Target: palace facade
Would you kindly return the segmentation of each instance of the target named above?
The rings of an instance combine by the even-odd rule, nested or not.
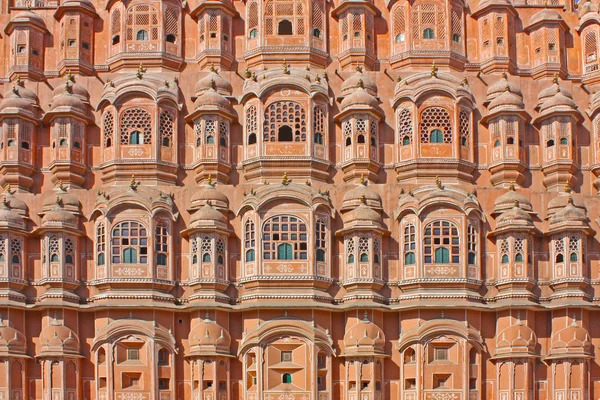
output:
[[[600,216],[600,6],[596,0],[382,0],[7,0],[0,3],[0,186],[0,400],[592,400],[600,397],[600,244],[597,232]]]

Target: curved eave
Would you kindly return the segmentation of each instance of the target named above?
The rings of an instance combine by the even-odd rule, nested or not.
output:
[[[535,125],[539,126],[539,124],[547,118],[551,118],[557,116],[561,116],[565,115],[574,117],[578,123],[583,122],[584,118],[578,110],[559,108],[554,109],[546,110],[542,112],[531,121]]]
[[[187,123],[191,124],[200,116],[206,114],[215,115],[215,114],[226,118],[230,120],[230,122],[237,121],[237,116],[233,110],[227,110],[220,107],[212,106],[202,106],[196,109],[185,117]]]
[[[150,81],[145,81],[134,76],[135,77],[122,78],[117,82],[113,82],[114,86],[110,86],[104,90],[95,111],[99,111],[104,107],[106,103],[113,105],[119,101],[123,97],[132,96],[136,94],[142,94],[147,96],[156,103],[163,101],[171,101],[180,111],[182,107],[178,102],[178,92],[164,87],[153,87],[154,83]]]
[[[513,17],[517,17],[518,13],[514,7],[509,1],[503,2],[499,2],[492,0],[491,1],[487,1],[483,4],[479,3],[477,7],[473,12],[471,16],[477,19],[482,15],[489,11],[498,10],[507,10]]]
[[[181,231],[181,236],[187,238],[192,234],[196,232],[200,232],[215,233],[213,232],[222,233],[228,235],[233,234],[233,231],[226,226],[222,226],[215,224],[208,226],[195,227],[191,227],[187,229]]]
[[[340,354],[340,357],[352,358],[361,357],[365,357],[386,358],[391,358],[391,355],[389,355],[383,352],[373,351],[374,350],[360,351],[355,351],[349,350],[351,351],[345,351],[344,353]]]
[[[0,226],[0,232],[16,232],[27,236],[30,235],[31,232],[25,229],[26,228],[22,228],[15,226],[10,226],[2,225],[4,226]]]
[[[38,30],[45,34],[49,32],[45,25],[38,23],[30,21],[20,20],[12,20],[7,23],[4,32],[9,36],[17,26],[21,26],[28,27]]]
[[[559,25],[564,31],[568,31],[569,29],[568,25],[565,22],[562,18],[560,19],[543,19],[535,22],[528,25],[523,28],[524,32],[528,33],[537,28],[542,26],[553,25]]]
[[[18,108],[9,107],[4,109],[0,113],[0,120],[4,118],[12,118],[16,117],[21,118],[34,123],[35,126],[39,125],[40,119],[36,117],[35,113],[31,113]]]
[[[297,187],[295,189],[287,193],[277,193],[277,190],[269,191],[265,193],[256,193],[247,197],[235,213],[237,217],[241,215],[248,209],[251,209],[255,211],[259,210],[267,204],[273,201],[278,201],[284,199],[293,200],[294,203],[299,203],[314,211],[321,206],[326,207],[329,211],[332,218],[336,215],[332,207],[329,198],[321,195],[316,195],[309,193],[300,191]]]
[[[32,236],[39,236],[47,232],[64,232],[72,234],[78,236],[83,236],[85,232],[83,232],[77,228],[60,225],[46,225],[39,227],[35,228],[31,233]]]
[[[252,81],[247,81],[248,84],[244,84],[243,94],[238,98],[238,103],[243,104],[254,96],[262,100],[265,100],[264,96],[269,93],[272,89],[279,87],[285,87],[286,89],[295,88],[307,94],[312,99],[318,96],[324,96],[325,99],[329,100],[328,91],[328,86],[325,84],[312,82],[294,75],[288,75],[281,73],[256,82]]]
[[[70,5],[60,5],[54,14],[54,18],[59,21],[66,12],[77,12],[89,15],[93,18],[97,18],[98,16],[97,12],[92,6],[88,5],[82,5],[78,6]]]
[[[569,353],[551,354],[541,359],[545,362],[552,362],[553,360],[572,359],[595,359],[595,357],[591,354],[586,353],[582,352],[577,352],[579,353]]]
[[[164,212],[168,214],[173,222],[178,219],[179,213],[171,211],[173,207],[167,207],[167,205],[159,204],[150,204],[149,208],[142,200],[128,199],[117,199],[119,198],[110,200],[110,202],[101,204],[96,206],[87,219],[91,220],[95,219],[99,215],[108,216],[116,208],[125,204],[129,204],[138,206],[150,213],[152,217],[156,216],[159,212]]]
[[[0,351],[0,357],[5,358],[15,358],[30,359],[34,359],[25,352],[18,352],[4,351]]]
[[[520,226],[508,226],[504,227],[498,228],[492,231],[487,234],[488,237],[494,237],[501,234],[516,232],[526,232],[538,236],[542,234],[540,230],[534,226],[530,227]]]
[[[368,114],[373,115],[380,119],[384,117],[383,111],[377,106],[376,108],[364,105],[358,106],[351,106],[346,108],[336,115],[334,117],[334,121],[338,122],[345,117],[349,115],[356,114]]]
[[[197,20],[199,15],[204,11],[208,9],[219,9],[226,12],[228,14],[233,17],[237,17],[241,15],[237,11],[229,1],[209,0],[205,0],[200,3],[197,7],[190,11],[190,16]]]
[[[506,352],[508,353],[497,354],[492,357],[490,357],[490,360],[500,360],[511,359],[520,358],[518,359],[527,358],[540,358],[540,356],[534,353],[524,352]]]
[[[583,29],[587,26],[591,24],[600,24],[600,17],[597,12],[588,12],[580,19],[579,23],[575,28],[575,30],[579,33],[581,33]]]
[[[549,230],[545,234],[550,235],[570,231],[578,231],[583,233],[588,236],[593,236],[596,232],[589,226],[584,226],[578,225],[576,226],[567,222],[556,224],[550,224]]]
[[[347,233],[355,231],[361,231],[378,232],[384,236],[388,236],[392,233],[380,225],[370,224],[359,224],[347,227],[346,227],[335,232],[335,236],[342,236]]]
[[[500,109],[491,111],[486,115],[479,121],[483,124],[488,125],[489,121],[498,116],[508,115],[512,116],[516,116],[520,118],[524,121],[527,121],[531,119],[531,116],[523,109]]]
[[[61,351],[42,351],[34,357],[37,359],[46,358],[60,358],[64,357],[75,358],[84,358],[86,357],[78,353]]]
[[[381,16],[381,11],[371,2],[367,0],[344,0],[336,7],[331,11],[332,16],[337,19],[346,9],[351,8],[357,8],[361,7],[369,10],[377,17]]]
[[[235,358],[235,356],[229,353],[220,352],[216,351],[191,351],[183,356],[186,358],[205,357],[220,357],[231,358]]]
[[[72,108],[68,107],[59,107],[55,109],[48,111],[44,114],[41,121],[45,124],[49,123],[53,118],[60,117],[74,117],[83,121],[88,125],[93,124],[95,121],[93,117],[87,113],[83,113]]]

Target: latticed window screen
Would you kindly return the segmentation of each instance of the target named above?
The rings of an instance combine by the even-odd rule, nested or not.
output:
[[[446,109],[441,107],[429,107],[422,111],[421,115],[420,126],[421,142],[426,143],[435,142],[430,138],[433,131],[441,131],[443,138],[443,143],[452,143],[452,128],[450,115]]]
[[[402,5],[398,4],[395,9],[393,13],[393,38],[394,42],[398,43],[400,42],[404,42],[406,38],[406,19],[404,7]]]
[[[305,110],[300,104],[290,101],[279,101],[270,104],[265,110],[263,126],[263,137],[265,141],[277,141],[279,131],[282,127],[286,126],[292,129],[293,137],[294,142],[306,141],[306,137],[307,129],[306,125],[307,119]]]
[[[164,29],[165,35],[172,35],[177,39],[179,32],[179,10],[175,7],[167,7],[165,11],[165,24]]]
[[[315,242],[316,256],[316,260],[320,262],[325,262],[326,242],[326,229],[327,225],[325,219],[321,218],[318,218],[315,223]]]
[[[249,219],[245,224],[244,229],[244,246],[246,253],[245,258],[246,262],[251,262],[255,261],[255,252],[256,238],[255,225],[253,221]]]
[[[11,260],[12,263],[19,263],[21,258],[21,254],[23,246],[23,242],[22,238],[14,237],[12,237],[10,242]]]
[[[350,263],[354,263],[355,261],[355,257],[354,253],[355,251],[355,247],[354,238],[352,237],[347,237],[345,241],[345,245],[347,258],[347,262]]]
[[[141,4],[130,7],[127,11],[126,30],[127,40],[150,40],[154,41],[159,39],[159,16],[158,11],[155,7],[145,4]]]
[[[262,238],[263,248],[263,258],[266,260],[306,260],[308,257],[308,240],[307,226],[303,221],[296,217],[292,216],[275,216],[266,221],[263,227],[263,234]]]
[[[404,261],[405,265],[411,265],[416,263],[415,253],[416,249],[416,231],[415,227],[411,222],[405,226],[404,231]]]
[[[149,112],[140,108],[132,108],[125,110],[121,116],[120,127],[120,144],[130,144],[130,136],[137,132],[139,140],[138,144],[151,144],[152,140],[152,131],[151,116]]]
[[[452,8],[451,13],[452,41],[456,43],[461,43],[463,36],[463,30],[462,13],[460,9],[456,8]]]
[[[168,231],[167,227],[163,224],[157,224],[155,230],[154,245],[156,261],[157,265],[167,265],[168,245]]]
[[[288,20],[292,25],[292,35],[304,35],[305,31],[304,21],[305,17],[304,3],[300,0],[270,0],[265,3],[265,8],[264,12],[265,16],[265,35],[274,35],[278,33],[278,26],[282,20]]]
[[[462,109],[459,114],[459,130],[461,141],[461,145],[468,146],[469,142],[470,126],[470,113]]]
[[[312,0],[312,11],[311,28],[312,30],[311,35],[319,38],[323,38],[325,18],[324,5],[322,0]]]
[[[161,145],[167,147],[172,147],[174,138],[174,119],[173,114],[169,111],[165,110],[160,113],[160,125]]]
[[[49,245],[48,249],[49,249],[50,262],[59,262],[60,260],[60,251],[59,238],[54,235],[49,238]]]
[[[412,113],[410,109],[401,109],[398,113],[398,133],[399,143],[402,145],[407,145],[412,143],[413,136]]]
[[[100,223],[97,227],[96,232],[96,237],[97,265],[105,265],[106,249],[106,244],[105,227],[104,223]]]
[[[494,33],[496,38],[496,42],[499,46],[504,44],[504,39],[506,36],[506,28],[505,19],[504,15],[499,14],[495,14],[494,21]]]
[[[458,233],[458,229],[454,224],[447,221],[435,221],[430,223],[425,227],[423,240],[424,246],[424,259],[425,263],[451,263],[455,264],[460,262],[460,241]]]
[[[248,30],[250,31],[253,29],[257,29],[259,25],[259,17],[258,4],[256,1],[252,1],[254,2],[251,2],[248,8],[248,15],[247,19],[248,23]]]
[[[413,37],[415,39],[425,39],[425,31],[429,29],[434,31],[434,37],[429,39],[437,39],[444,40],[446,37],[445,12],[443,7],[439,5],[430,3],[424,3],[413,8],[412,13]]]
[[[148,262],[148,234],[146,228],[137,222],[130,221],[126,221],[118,224],[113,228],[111,240],[111,249],[112,263],[117,264],[123,263],[127,264],[136,263],[144,264]]]
[[[72,238],[66,238],[64,243],[65,263],[69,264],[73,264],[74,263],[75,255],[75,244]]]
[[[315,144],[324,144],[325,128],[326,121],[325,112],[323,106],[318,105],[313,108],[313,124],[314,140]]]
[[[358,246],[358,252],[359,262],[369,262],[370,249],[369,248],[369,237],[364,236],[360,236],[362,237],[359,237]]]
[[[121,29],[121,10],[119,9],[115,9],[117,10],[114,10],[111,16],[111,33],[112,35],[116,35],[120,33]]]
[[[476,227],[470,224],[467,229],[467,240],[468,262],[470,264],[476,264],[477,244],[477,232]]]
[[[598,43],[597,32],[594,30],[590,30],[585,34],[584,39],[584,58],[585,72],[588,73],[593,72],[598,70]],[[594,29],[593,27],[589,29]]]

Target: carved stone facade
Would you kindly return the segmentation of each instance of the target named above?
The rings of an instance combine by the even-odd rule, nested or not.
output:
[[[600,334],[600,244],[597,232],[600,219],[600,7],[599,1],[539,0],[9,0],[0,3],[0,57],[0,291],[0,400],[592,400],[600,397],[600,364],[596,361]]]

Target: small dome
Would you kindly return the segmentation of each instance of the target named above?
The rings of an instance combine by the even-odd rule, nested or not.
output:
[[[354,209],[343,216],[343,219],[345,224],[365,222],[366,223],[375,223],[380,224],[382,219],[380,214],[365,204],[361,204]]]
[[[510,326],[499,333],[496,339],[496,354],[513,353],[526,353],[531,354],[535,353],[535,349],[537,342],[536,336],[532,329],[525,325],[520,320],[514,325]]]
[[[15,83],[4,95],[5,99],[9,98],[14,95],[16,95],[21,98],[26,100],[34,107],[39,104],[39,100],[35,92],[25,87],[18,77]]]
[[[223,96],[217,92],[214,88],[210,88],[197,98],[194,104],[195,110],[204,107],[215,107],[224,111],[230,114],[233,113],[233,110],[230,102]]]
[[[539,112],[542,113],[547,110],[554,108],[562,107],[563,108],[568,108],[577,111],[577,105],[572,98],[565,95],[560,91],[556,91],[555,95],[545,100],[540,107]]]
[[[86,113],[86,108],[85,104],[81,100],[81,99],[69,93],[66,93],[54,98],[51,104],[51,110],[55,110],[62,107],[70,109],[73,109],[82,113]]]
[[[227,224],[227,218],[220,212],[209,204],[206,204],[201,208],[194,213],[191,218],[190,224],[194,224],[202,221],[211,222],[218,222],[223,224]]]
[[[349,355],[354,354],[384,354],[385,337],[383,331],[376,325],[365,318],[346,331],[343,341],[344,340],[345,354]]]
[[[551,227],[558,225],[568,225],[574,228],[579,227],[589,227],[589,219],[587,216],[585,211],[580,208],[574,207],[573,201],[570,196],[565,207],[559,210],[552,215],[549,220],[550,226]]]
[[[506,227],[511,228],[534,228],[533,220],[529,213],[520,208],[519,203],[515,202],[514,206],[510,209],[502,213],[497,219],[497,229]]]
[[[507,90],[503,93],[493,99],[489,104],[488,109],[493,110],[500,107],[512,109],[524,109],[524,103],[522,97],[516,94],[511,92],[507,85]]]
[[[363,72],[361,67],[356,67],[356,73],[351,76],[343,82],[341,88],[341,92],[343,96],[347,96],[361,85],[367,92],[373,96],[377,96],[377,86],[376,82]]]
[[[572,202],[573,206],[581,210],[585,213],[587,212],[585,205],[581,200],[576,197],[573,197],[569,189],[567,187],[566,191],[561,193],[548,202],[548,206],[547,210],[549,219],[556,213],[562,210],[566,207],[569,202]]]
[[[87,90],[81,85],[75,82],[70,78],[68,78],[66,83],[59,85],[54,89],[53,94],[54,98],[58,97],[66,93],[74,96],[80,100],[85,103],[89,103],[90,96]]]
[[[63,354],[79,354],[80,346],[79,340],[76,334],[70,329],[54,320],[50,325],[44,328],[40,334],[40,339],[42,346],[42,353]]]
[[[496,97],[506,92],[507,86],[510,92],[519,96],[522,97],[522,92],[520,86],[517,84],[508,80],[508,75],[505,73],[503,73],[502,78],[488,87],[487,94],[488,100],[494,99]]]
[[[511,185],[509,191],[502,195],[497,198],[495,202],[494,212],[499,213],[508,210],[514,206],[515,202],[518,202],[520,208],[529,213],[533,212],[533,208],[531,203],[529,199],[524,195],[516,191],[515,190],[514,185]]]
[[[63,209],[79,216],[80,212],[81,204],[78,198],[74,195],[70,193],[63,187],[60,181],[58,187],[56,190],[56,194],[47,196],[43,202],[42,209],[45,211],[50,211],[56,208],[57,204],[60,204]]]
[[[381,198],[375,191],[371,189],[365,184],[362,183],[354,188],[346,192],[343,197],[343,204],[342,211],[352,209],[357,207],[363,203],[363,198],[366,205],[374,209],[382,209],[382,202]]]
[[[591,355],[593,352],[593,347],[590,341],[589,333],[574,320],[569,326],[553,334],[551,340],[551,344],[550,355],[562,355],[567,357],[573,354],[580,354]]]
[[[20,96],[16,93],[12,93],[12,94],[4,98],[0,103],[0,112],[11,110],[24,110],[30,113],[34,111],[33,105],[28,101]]]
[[[360,86],[353,92],[342,100],[340,107],[342,111],[343,110],[353,107],[363,107],[378,108],[379,106],[377,99],[367,92],[364,88]]]
[[[78,230],[78,220],[77,216],[70,212],[60,205],[57,205],[53,210],[46,212],[42,219],[42,226],[46,227],[67,228],[75,230]]]
[[[193,327],[188,337],[189,342],[191,349],[191,353],[214,354],[230,354],[231,337],[227,330],[207,317],[207,318],[202,321]]]
[[[7,203],[8,207],[12,210],[16,212],[23,217],[26,218],[28,217],[28,208],[26,203],[13,195],[10,188],[0,196],[0,203]]]
[[[8,199],[4,198],[3,200],[5,201],[0,207],[0,227],[3,228],[12,229],[10,228],[25,230],[25,222],[23,217],[18,213],[10,208]]]
[[[15,329],[8,326],[0,317],[0,354],[5,356],[14,355],[20,354],[21,355],[26,353],[26,337],[20,332]]]
[[[61,7],[82,7],[82,6],[87,8],[90,7],[94,8],[93,4],[88,0],[63,0],[61,3]]]
[[[213,206],[218,209],[228,209],[229,203],[228,198],[219,190],[211,183],[202,186],[201,189],[194,193],[191,198],[191,205],[190,209],[198,209],[205,205],[209,203]]]
[[[200,96],[202,92],[209,90],[214,83],[214,88],[217,92],[223,96],[229,96],[232,94],[233,90],[232,86],[228,80],[224,78],[217,72],[212,68],[211,72],[203,78],[199,79],[195,87],[196,96]]]
[[[563,95],[567,97],[572,99],[572,94],[567,90],[560,87],[557,76],[554,76],[553,80],[551,85],[541,90],[538,96],[538,105],[542,104],[548,99],[555,95],[559,92]]]
[[[45,23],[42,17],[33,12],[29,11],[23,11],[16,15],[15,16],[11,21],[12,22],[30,22],[37,25],[45,26]]]

